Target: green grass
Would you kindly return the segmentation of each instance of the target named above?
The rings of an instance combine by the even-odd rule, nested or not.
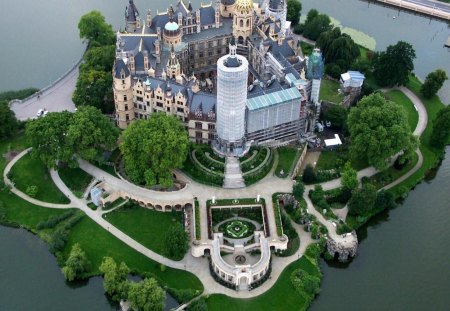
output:
[[[417,125],[419,117],[418,113],[415,108],[414,105],[408,97],[402,92],[398,90],[391,90],[393,91],[386,92],[385,95],[392,101],[403,107],[407,114],[408,119],[408,123],[412,132],[413,132]]]
[[[310,44],[303,41],[300,41],[300,44],[302,52],[304,56],[308,56],[312,53],[314,46]]]
[[[282,147],[277,149],[279,157],[278,158],[278,164],[275,173],[278,177],[284,177],[282,178],[288,177],[291,172],[291,168],[292,170],[294,165],[293,161],[297,159],[297,155],[299,151],[300,152],[297,148],[293,147]],[[280,174],[281,170],[283,170],[284,174],[282,175]]]
[[[340,84],[337,82],[333,80],[322,79],[320,89],[320,99],[338,104],[342,102],[345,96],[342,94],[337,93],[339,88],[340,88]]]
[[[191,273],[167,267],[164,272],[161,271],[160,264],[150,259],[131,248],[121,241],[116,238],[89,218],[85,217],[76,225],[71,230],[68,242],[63,252],[66,258],[73,244],[79,243],[91,262],[92,268],[91,275],[97,275],[100,273],[98,269],[104,256],[108,256],[113,258],[118,262],[124,261],[133,271],[140,273],[145,272],[149,272],[155,275],[161,283],[175,289],[191,289],[203,291],[203,287],[200,281]]]
[[[300,268],[306,270],[311,274],[320,277],[320,272],[318,267],[305,256],[304,255],[301,259],[296,261],[285,268],[276,282],[275,285],[263,294],[254,298],[246,299],[242,299],[232,298],[224,295],[214,294],[208,297],[207,302],[209,311],[234,310],[232,311],[275,310],[280,311],[305,310],[309,307],[309,302],[295,290],[291,283],[290,278],[293,271]]]
[[[4,101],[2,100],[9,101],[15,99],[24,99],[32,95],[38,91],[40,91],[38,89],[34,88],[26,88],[28,89],[24,89],[15,91],[8,91],[0,92],[0,101]]]
[[[136,206],[135,208],[119,209],[105,215],[104,218],[113,225],[146,247],[160,254],[163,254],[165,236],[170,227],[178,223],[181,223],[182,217],[181,212],[160,212]]]
[[[377,189],[379,189],[396,180],[405,174],[409,171],[416,165],[418,161],[418,157],[416,153],[414,153],[412,160],[401,169],[399,170],[395,168],[392,166],[385,170],[374,175],[369,178],[371,182],[371,183],[375,185]]]
[[[342,150],[338,149],[333,151],[322,151],[318,160],[315,168],[318,170],[324,170],[337,169],[343,166],[349,159],[349,154],[348,150]],[[369,166],[365,161],[356,159],[351,160],[352,167],[359,171]]]
[[[64,168],[60,168],[58,171],[61,178],[68,188],[72,190],[77,196],[77,197],[81,197],[93,178],[93,177],[80,168],[72,168],[66,167]]]
[[[217,186],[221,187],[223,183],[223,177],[218,175],[212,174],[203,170],[198,166],[194,163],[189,154],[183,164],[182,172],[184,173],[194,180],[200,183],[212,186]]]
[[[13,167],[11,170],[12,174],[12,178],[17,188],[26,194],[27,187],[34,185],[38,187],[38,192],[35,198],[42,201],[52,203],[69,203],[69,199],[62,193],[60,191],[52,181],[49,171],[45,165],[38,159],[33,158],[29,153],[20,159]]]

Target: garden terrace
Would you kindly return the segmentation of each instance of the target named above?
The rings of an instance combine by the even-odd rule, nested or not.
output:
[[[258,168],[262,163],[266,161],[266,158],[268,158],[268,153],[270,153],[270,149],[268,148],[259,148],[261,149],[255,149],[255,151],[257,151],[256,155],[253,151],[253,153],[249,158],[245,159],[241,162],[241,169],[244,174]]]
[[[274,159],[275,161],[274,153],[268,149],[269,151],[266,155],[266,157],[262,163],[257,167],[251,170],[244,173],[243,174],[244,179],[247,186],[251,185],[257,182],[262,179],[269,174],[274,165]]]
[[[198,182],[206,185],[215,186],[221,187],[223,183],[223,172],[222,174],[215,172],[213,172],[200,165],[199,162],[193,159],[192,152],[190,152],[186,159],[183,165],[182,172],[192,179]]]
[[[278,156],[278,163],[275,171],[275,175],[281,178],[286,178],[292,173],[299,158],[301,153],[301,149],[293,146],[288,146],[284,147],[277,148]]]

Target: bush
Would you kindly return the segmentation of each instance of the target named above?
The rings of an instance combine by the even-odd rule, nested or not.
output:
[[[33,198],[36,197],[36,196],[38,192],[38,187],[35,185],[31,185],[26,188],[26,194],[31,197]]]
[[[54,215],[50,216],[47,220],[39,222],[36,227],[37,230],[40,230],[48,228],[53,228],[61,222],[74,215],[75,214],[75,210],[71,210],[67,212],[59,215]]]
[[[316,181],[317,177],[313,167],[311,167],[313,166],[309,164],[305,167],[302,178],[303,182],[307,183],[313,183]]]
[[[202,297],[198,299],[193,301],[188,307],[188,310],[191,311],[208,311],[207,303],[203,297]]]
[[[293,186],[293,194],[296,199],[299,200],[302,198],[305,190],[305,188],[304,184],[300,181],[296,181],[294,185]]]
[[[327,65],[325,69],[326,74],[327,74],[333,78],[336,79],[338,79],[342,73],[342,70],[339,65],[338,65],[334,63],[331,63]]]

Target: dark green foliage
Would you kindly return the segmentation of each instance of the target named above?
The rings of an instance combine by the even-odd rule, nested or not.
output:
[[[173,183],[171,170],[182,167],[188,152],[188,137],[183,125],[176,117],[162,113],[154,113],[150,119],[146,120],[139,120],[132,123],[123,133],[120,148],[124,159],[125,169],[128,175],[133,181],[151,186],[159,184],[165,187],[170,187]]]
[[[448,79],[447,75],[445,71],[441,69],[438,69],[428,74],[425,80],[424,85],[423,83],[420,90],[423,96],[427,98],[430,98],[437,94],[437,93],[441,88],[446,80]]]
[[[352,193],[351,189],[349,189],[341,187],[341,188],[332,189],[325,192],[325,196],[327,203],[331,205],[331,204],[335,203],[346,204],[350,200]]]
[[[348,110],[343,107],[339,105],[329,105],[324,109],[322,111],[322,119],[326,120],[331,122],[331,127],[335,129],[343,129],[346,125],[346,123],[348,115]]]
[[[90,69],[94,69],[104,71],[110,73],[112,69],[115,57],[115,53],[116,45],[104,45],[106,46],[92,47],[85,52],[84,59],[84,63],[80,66],[81,71],[85,71]]]
[[[431,144],[435,147],[440,149],[444,148],[449,141],[450,135],[450,106],[446,106],[446,107],[441,109],[438,113],[433,123],[433,128],[430,140]]]
[[[375,206],[376,199],[377,195],[376,187],[369,183],[364,183],[361,188],[354,190],[351,198],[348,205],[349,209],[349,214],[354,215],[361,216],[365,216],[370,215]]]
[[[289,217],[286,213],[282,213],[281,218],[282,218],[283,232],[288,238],[288,247],[286,250],[280,251],[277,254],[282,257],[286,257],[291,256],[296,253],[300,245],[300,240],[298,234],[296,230],[293,226]]]
[[[340,75],[344,72],[343,71],[340,67],[340,66],[334,63],[331,63],[325,66],[325,70],[326,74],[330,76],[335,79],[339,79]]]
[[[305,167],[302,178],[303,182],[308,183],[306,184],[315,182],[317,177],[313,167],[309,164]]]
[[[268,160],[263,166],[259,166],[259,169],[252,173],[245,175],[244,178],[246,186],[248,186],[264,178],[271,170],[273,166],[274,162],[274,152],[270,152],[270,155]]]
[[[256,168],[263,163],[263,162],[266,157],[268,150],[267,148],[260,148],[262,149],[258,149],[258,151],[257,155],[250,160],[246,162],[241,164],[241,166],[242,172],[246,172]]]
[[[303,26],[303,35],[308,38],[312,40],[317,40],[321,33],[325,32],[331,29],[332,27],[330,18],[324,14],[319,14],[317,10],[313,9],[308,12],[307,18]]]
[[[0,101],[0,140],[2,140],[11,136],[17,131],[18,127],[18,122],[15,116],[15,113],[10,109],[7,101]]]
[[[252,208],[248,208],[244,209],[240,208],[230,208],[216,209],[212,209],[211,216],[212,214],[212,225],[214,226],[220,222],[236,216],[250,219],[262,224],[263,221],[261,207],[254,207]]]
[[[164,252],[165,256],[175,260],[181,260],[187,252],[189,247],[188,242],[188,236],[184,228],[181,224],[176,224],[169,229],[166,234],[165,239],[165,247]]]
[[[146,279],[138,283],[130,283],[129,285],[128,298],[134,310],[143,311],[162,311],[164,308],[165,293],[161,287],[160,287],[155,279],[151,278],[150,279]]]
[[[39,190],[37,186],[35,185],[31,185],[27,187],[25,192],[26,192],[27,195],[33,198],[37,195]]]
[[[66,223],[60,227],[59,227],[53,232],[49,245],[50,252],[55,253],[59,252],[63,250],[68,239],[69,231],[69,230],[83,218],[83,215],[79,214],[78,214],[69,219]]]
[[[24,99],[34,94],[39,91],[39,89],[33,88],[28,88],[24,89],[15,91],[8,91],[0,92],[0,102],[4,101],[8,102],[15,99],[20,99],[18,100]]]
[[[126,298],[128,293],[128,288],[127,277],[130,272],[130,270],[124,262],[121,262],[120,266],[118,266],[113,258],[109,257],[104,257],[99,269],[103,276],[103,285],[105,292],[112,300],[117,302],[121,300]]]
[[[75,214],[75,210],[71,210],[62,214],[50,216],[47,220],[43,221],[40,221],[36,226],[36,230],[40,230],[48,228],[53,228],[57,225]]]
[[[292,272],[291,277],[291,283],[297,292],[311,302],[315,295],[317,295],[320,291],[320,277],[309,274],[306,270],[298,269]]]
[[[378,169],[385,169],[389,164],[389,159],[400,151],[404,151],[407,154],[411,153],[416,149],[418,142],[416,138],[412,135],[408,121],[406,111],[400,106],[393,102],[387,101],[381,94],[376,93],[365,97],[358,103],[357,107],[351,108],[347,124],[349,129],[351,142],[350,147],[350,152],[353,158],[358,160],[365,161]]]
[[[287,20],[291,21],[292,25],[292,26],[296,26],[299,23],[302,6],[299,0],[287,0],[287,9],[288,7],[287,14]]]
[[[90,270],[90,263],[86,256],[85,252],[82,250],[80,245],[77,243],[72,246],[72,248],[68,258],[65,263],[65,265],[62,269],[64,276],[67,281],[72,281],[75,279],[79,279],[84,277],[82,276]]]
[[[375,204],[375,208],[378,210],[393,209],[396,205],[394,196],[392,192],[382,190],[377,193]]]
[[[340,28],[336,27],[334,29],[321,33],[319,38],[317,40],[316,45],[321,48],[326,64],[334,64],[338,66],[341,72],[340,73],[347,71],[360,54],[359,48],[349,35],[341,33]]]
[[[189,306],[188,309],[190,311],[208,311],[208,308],[205,299],[202,297],[198,299],[193,301]]]
[[[344,167],[341,174],[341,182],[342,186],[346,189],[352,190],[356,188],[359,184],[357,176],[357,172],[356,170],[352,168],[350,162],[347,162]]]
[[[374,64],[374,76],[377,82],[381,86],[386,86],[405,85],[408,83],[410,74],[414,69],[413,61],[416,57],[415,51],[411,44],[400,40],[397,44],[388,46],[386,51],[381,52],[375,57]]]
[[[111,45],[115,44],[115,35],[111,25],[107,24],[103,15],[98,11],[94,10],[82,16],[78,24],[79,31],[80,33],[80,37],[89,41],[89,45]]]
[[[294,185],[293,186],[293,194],[296,199],[299,200],[302,198],[305,190],[305,188],[304,184],[300,181],[296,181]]]

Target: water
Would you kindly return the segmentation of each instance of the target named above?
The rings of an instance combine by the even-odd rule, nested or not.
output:
[[[320,263],[324,276],[321,286],[322,292],[313,304],[311,310],[350,310],[434,310],[447,310],[450,305],[450,261],[450,195],[450,147],[447,147],[447,155],[435,177],[431,182],[423,182],[413,190],[403,204],[373,220],[368,227],[358,232],[358,237],[363,239],[359,247],[357,256],[351,264],[329,266],[324,262]]]
[[[360,245],[358,257],[347,267],[332,267],[322,262],[323,273],[322,292],[313,304],[312,310],[443,310],[450,305],[450,269],[448,263],[450,256],[450,196],[450,155],[445,159],[433,182],[420,184],[402,205],[373,221],[359,236],[365,238]],[[83,46],[78,36],[77,24],[80,16],[93,9],[101,10],[108,22],[118,29],[122,23],[126,0],[46,0],[42,1],[24,0],[0,1],[0,12],[5,13],[0,20],[0,25],[3,30],[0,54],[0,90],[17,89],[30,86],[43,87],[55,80],[78,60],[83,50]],[[85,286],[71,287],[66,285],[53,257],[48,252],[44,243],[25,231],[0,227],[0,310],[115,310],[104,296],[100,278],[93,278]],[[450,49],[444,49],[443,45],[450,32],[446,23],[379,6],[362,1],[350,0],[302,0],[304,15],[313,7],[336,18],[346,27],[356,28],[376,39],[376,49],[382,50],[388,45],[403,40],[411,42],[416,50],[415,72],[422,78],[429,72],[439,68],[445,69],[450,77]],[[169,1],[135,0],[142,16],[150,6],[156,15],[156,9],[165,9]],[[449,81],[440,93],[445,102],[450,103],[450,84]],[[192,5],[197,5],[201,0],[194,0]]]

